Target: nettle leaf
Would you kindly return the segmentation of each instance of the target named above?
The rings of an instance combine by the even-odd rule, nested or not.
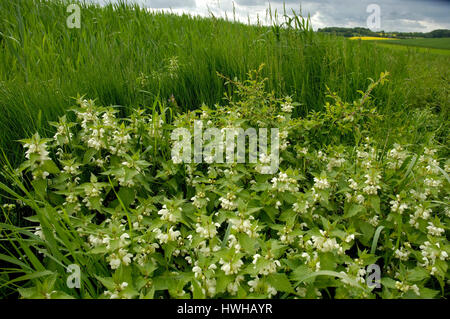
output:
[[[125,187],[121,187],[118,193],[118,195],[121,200],[123,204],[126,208],[130,206],[130,204],[134,202],[135,198],[136,191],[134,189]]]
[[[416,282],[424,280],[424,279],[429,277],[429,274],[424,268],[420,267],[416,267],[416,268],[407,271],[407,273],[406,277],[407,281]]]
[[[93,197],[88,199],[91,204],[92,209],[94,209],[98,211],[101,211],[103,207],[101,200],[101,197]]]
[[[330,235],[337,237],[343,240],[347,237],[348,233],[340,229],[332,229],[334,230],[330,231]]]
[[[221,274],[216,277],[216,289],[217,293],[223,293],[226,291],[228,284],[229,284],[234,281],[234,278],[232,276],[228,276],[224,274]]]
[[[175,250],[177,248],[174,243],[170,242],[168,242],[168,243],[164,245],[164,255],[166,259],[167,259],[171,258],[172,254]]]
[[[263,209],[263,207],[251,207],[253,208],[249,208],[246,210],[246,214],[249,215],[253,215],[257,212]]]
[[[133,288],[133,287],[129,285],[122,291],[121,290],[121,294],[125,297],[123,298],[132,299],[139,295],[139,292]]]
[[[361,213],[365,212],[365,208],[364,206],[353,203],[345,203],[344,208],[344,213],[343,218],[349,218],[357,215],[360,213]]]
[[[178,191],[178,187],[179,185],[177,180],[175,179],[177,178],[171,178],[167,183],[171,188],[171,189],[174,193],[175,195]]]
[[[259,246],[258,241],[255,239],[248,236],[247,234],[240,233],[235,237],[237,237],[239,242],[242,247],[247,253],[251,255],[255,254]]]
[[[379,214],[381,213],[380,206],[380,200],[379,196],[376,196],[373,195],[369,196],[368,200],[370,207],[372,207],[377,214]]]
[[[440,293],[438,290],[434,290],[429,288],[420,288],[420,298],[425,299],[432,299],[437,297]]]
[[[43,179],[35,179],[37,180],[33,180],[32,183],[34,189],[37,195],[42,198],[45,198],[45,196],[47,192],[47,181]]]
[[[31,287],[29,288],[18,288],[18,291],[22,298],[27,299],[41,299],[44,297],[40,293],[37,287]]]
[[[51,174],[56,174],[60,173],[60,170],[56,164],[51,160],[48,160],[43,163],[42,168],[45,172],[46,171]]]
[[[381,285],[384,287],[392,289],[396,289],[395,283],[397,282],[391,278],[387,277],[384,277],[380,279]]]
[[[337,262],[336,257],[332,254],[334,253],[323,253],[321,254],[320,255],[320,261],[321,269],[326,270],[332,270],[336,269]]]
[[[265,182],[261,183],[257,183],[251,186],[251,190],[255,191],[256,192],[263,192],[268,191],[271,187],[271,185],[269,183]]]
[[[193,290],[193,296],[191,296],[195,299],[204,299],[205,297],[205,296],[202,291],[201,287],[197,280],[193,280],[191,281]]]
[[[282,212],[279,218],[280,221],[283,221],[287,223],[285,224],[292,225],[294,224],[298,214],[291,209],[287,209]]]
[[[89,164],[94,156],[97,152],[97,150],[92,148],[89,148],[84,154],[82,164]]]
[[[294,281],[302,281],[302,279],[313,272],[308,266],[304,265],[300,265],[294,269],[291,275],[291,279]]]
[[[290,293],[294,293],[294,290],[292,285],[286,274],[282,273],[274,273],[269,275],[268,274],[267,279],[268,283],[272,286],[278,291],[286,292]]]
[[[283,200],[287,203],[292,205],[293,203],[297,202],[297,198],[291,193],[286,192],[282,193],[282,196],[281,196]]]
[[[439,274],[441,277],[445,277],[448,267],[448,263],[446,261],[440,260],[436,260],[435,265],[437,269]]]
[[[109,277],[105,278],[95,275],[96,279],[100,281],[104,287],[105,286],[108,290],[114,291],[116,287],[116,283],[114,281],[112,277]]]
[[[279,213],[277,209],[275,207],[267,206],[265,208],[264,206],[264,211],[266,214],[270,219],[274,224],[276,219],[276,218]]]
[[[362,243],[366,246],[370,246],[370,243],[375,231],[375,227],[374,227],[370,224],[368,222],[362,221],[358,221],[359,230],[362,234],[361,238],[360,236],[359,238]]]

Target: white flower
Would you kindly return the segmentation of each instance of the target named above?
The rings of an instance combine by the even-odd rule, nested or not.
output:
[[[395,253],[396,258],[397,258],[403,261],[407,261],[410,253],[402,247],[400,247],[400,249],[395,250],[394,255]]]
[[[357,194],[356,201],[357,203],[361,205],[364,204],[365,200],[364,196],[360,194],[358,196]]]
[[[258,258],[262,257],[260,256],[262,255],[256,254],[253,256],[253,260],[252,263],[255,264],[257,263]]]
[[[354,190],[356,190],[358,186],[357,182],[356,182],[352,179],[350,177],[349,181],[348,179],[349,187],[353,189]]]
[[[287,174],[283,172],[279,172],[278,176],[273,178],[272,177],[271,183],[272,181],[272,189],[276,190],[279,192],[286,192],[284,191],[291,192],[296,192],[298,191],[297,180],[293,178],[290,178]]]
[[[119,267],[121,263],[120,259],[116,257],[114,257],[110,259],[110,265],[111,269],[115,269],[119,268]]]
[[[168,209],[167,208],[164,204],[162,209],[158,211],[158,215],[161,215],[161,219],[167,221],[172,222],[176,222],[176,216]],[[181,211],[181,208],[180,209]]]
[[[325,178],[319,178],[315,177],[314,179],[315,185],[314,183],[314,188],[321,189],[326,189],[330,187],[330,185],[327,179]]]
[[[446,231],[442,228],[436,227],[432,222],[428,222],[429,226],[426,227],[428,231],[429,234],[433,236],[442,236],[440,235]]]
[[[294,107],[291,103],[287,102],[286,102],[281,105],[281,107],[282,111],[287,113],[291,113],[294,108]]]
[[[345,242],[349,243],[350,242],[355,239],[355,235],[354,234],[350,234],[352,235],[348,235],[345,239]]]
[[[277,294],[277,290],[273,287],[269,285],[267,290],[268,296],[268,298],[270,298],[275,295]]]
[[[243,264],[242,260],[240,259],[235,262],[229,261],[230,262],[226,262],[221,258],[218,262],[222,265],[221,270],[223,270],[227,276],[228,275],[237,274],[240,268]]]
[[[237,208],[237,203],[233,202],[233,200],[237,197],[232,193],[227,193],[226,197],[220,197],[219,200],[221,203],[222,208],[226,210],[233,210]]]
[[[392,200],[390,201],[391,207],[391,211],[396,212],[403,213],[404,210],[408,209],[408,205],[405,203],[400,203],[401,199],[399,195],[397,195],[396,198],[396,200]]]
[[[202,237],[207,238],[213,238],[217,235],[217,231],[216,227],[220,227],[220,224],[218,223],[212,223],[203,227],[199,224],[196,224],[196,232],[200,234]]]
[[[196,266],[193,267],[192,270],[194,273],[195,278],[196,278],[202,274],[202,270],[201,269],[197,264],[197,263],[196,261]]]

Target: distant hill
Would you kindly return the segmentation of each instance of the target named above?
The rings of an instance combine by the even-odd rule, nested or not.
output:
[[[367,28],[357,27],[353,28],[333,27],[328,27],[324,28],[318,29],[318,32],[334,34],[346,37],[361,36],[381,37],[396,38],[450,38],[450,30],[446,29],[440,29],[432,31],[427,33],[417,32],[383,32],[385,31],[374,32]]]

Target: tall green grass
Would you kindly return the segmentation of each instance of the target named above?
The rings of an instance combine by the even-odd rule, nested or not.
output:
[[[392,75],[390,85],[376,92],[378,103],[386,113],[402,111],[412,106],[423,106],[414,88],[422,87],[429,104],[438,105],[443,109],[448,106],[449,57],[408,54],[342,38],[310,33],[294,25],[292,18],[285,17],[283,26],[274,22],[272,27],[250,25],[214,18],[205,18],[148,12],[142,8],[122,3],[104,6],[81,4],[81,29],[69,29],[66,25],[68,2],[58,1],[29,0],[25,1],[1,1],[0,6],[0,145],[12,162],[17,162],[20,150],[17,141],[37,130],[43,135],[49,135],[47,120],[53,120],[74,103],[71,99],[79,93],[98,100],[100,104],[133,107],[152,104],[157,99],[165,101],[173,96],[180,110],[198,108],[203,102],[212,105],[220,102],[226,88],[216,72],[232,77],[244,78],[246,72],[265,63],[264,75],[269,77],[268,89],[276,91],[278,95],[289,95],[302,104],[296,111],[297,116],[323,107],[326,85],[346,100],[355,100],[359,89],[366,87],[370,78],[374,78],[387,69]],[[177,58],[179,69],[176,77],[152,78],[151,73],[162,71],[173,56]],[[443,84],[448,95],[431,94]],[[426,80],[422,81],[415,66],[426,71]]]

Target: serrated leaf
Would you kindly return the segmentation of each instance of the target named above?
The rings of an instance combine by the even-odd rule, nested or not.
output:
[[[423,268],[419,267],[417,267],[413,269],[408,271],[406,277],[407,281],[415,282],[420,281],[428,277],[429,277],[429,275],[427,271]]]
[[[288,278],[286,274],[282,273],[273,273],[268,276],[267,279],[270,285],[272,286],[278,291],[286,292],[290,293],[294,293],[294,290],[291,283]]]

